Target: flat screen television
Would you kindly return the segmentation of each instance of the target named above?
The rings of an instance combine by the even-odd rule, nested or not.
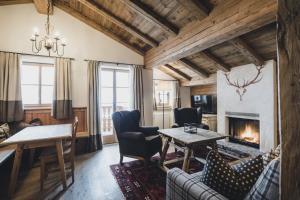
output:
[[[216,95],[194,95],[190,97],[192,98],[191,99],[192,107],[196,108],[201,107],[203,113],[206,114],[217,114],[217,99]]]

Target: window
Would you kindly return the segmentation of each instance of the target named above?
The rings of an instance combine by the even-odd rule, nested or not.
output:
[[[107,66],[108,67],[103,66],[101,72],[101,123],[102,133],[104,136],[113,134],[113,131],[111,117],[112,113],[117,111],[124,110],[128,110],[130,107],[130,73],[129,69],[125,68],[119,69],[122,68],[114,68]]]
[[[159,102],[158,100],[158,105],[165,105],[169,106],[170,102],[170,92],[168,91],[159,91],[158,94],[158,98]]]
[[[54,71],[55,69],[53,64],[36,63],[28,62],[23,62],[21,66],[21,79],[22,99],[24,106],[49,106],[52,102],[53,98],[54,76]]]

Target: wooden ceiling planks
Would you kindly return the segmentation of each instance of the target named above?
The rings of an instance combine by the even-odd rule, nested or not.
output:
[[[91,0],[78,0],[79,2],[87,7],[96,13],[104,17],[108,20],[115,24],[124,30],[128,32],[139,39],[153,47],[154,47],[158,46],[158,42],[153,39],[130,24],[120,18],[117,17],[113,14],[103,8],[98,4]]]
[[[214,8],[210,15],[198,23],[192,23],[184,27],[180,32],[178,36],[170,38],[158,47],[152,49],[145,53],[145,63],[147,67],[152,67],[171,62],[219,44],[259,28],[275,21],[276,21],[276,11],[277,9],[275,0],[254,0],[250,1],[246,0],[228,0]]]
[[[18,4],[22,4],[33,3],[33,0],[0,0],[0,6],[13,5]]]
[[[203,19],[203,18],[208,16],[209,12],[209,9],[199,1],[195,0],[178,0],[179,2],[191,12],[199,19]]]

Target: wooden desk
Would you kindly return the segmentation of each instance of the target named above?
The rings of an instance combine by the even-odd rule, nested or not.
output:
[[[72,124],[63,124],[61,125],[54,125],[40,126],[28,127],[17,133],[11,137],[2,142],[0,145],[10,145],[15,144],[17,145],[16,150],[11,178],[9,188],[9,196],[11,197],[15,190],[17,180],[23,151],[25,149],[31,149],[39,147],[55,146],[57,151],[57,155],[61,173],[61,176],[63,184],[63,188],[66,189],[66,181],[65,166],[63,156],[63,151],[62,142],[66,139],[71,138],[72,134]]]
[[[212,146],[212,148],[216,148],[216,141],[222,139],[226,138],[227,136],[211,131],[198,128],[197,129],[197,133],[193,134],[188,133],[184,132],[184,127],[179,127],[181,128],[175,128],[158,130],[158,131],[165,139],[164,143],[163,150],[160,162],[161,167],[165,169],[166,167],[164,166],[165,162],[166,153],[167,153],[170,143],[172,139],[183,146],[184,150],[184,156],[182,170],[186,172],[188,172],[190,159],[192,151],[192,149],[199,145],[207,144],[211,143],[215,145]]]

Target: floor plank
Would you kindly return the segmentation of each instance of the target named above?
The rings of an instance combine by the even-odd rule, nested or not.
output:
[[[118,145],[114,144],[115,145],[105,145],[102,151],[86,154],[76,157],[75,183],[68,188],[65,192],[62,192],[62,186],[60,182],[60,173],[55,173],[48,177],[45,183],[45,188],[43,192],[40,192],[40,170],[39,166],[36,166],[29,171],[29,173],[20,177],[17,186],[17,190],[13,199],[19,200],[36,199],[57,199],[70,200],[68,199],[77,200],[91,200],[95,199],[100,200],[104,199],[107,200],[118,200],[123,199],[122,193],[110,170],[109,165],[114,164],[119,162],[119,152]],[[124,158],[124,163],[133,159],[128,158]],[[70,185],[71,179],[70,177],[68,180],[68,185]]]

